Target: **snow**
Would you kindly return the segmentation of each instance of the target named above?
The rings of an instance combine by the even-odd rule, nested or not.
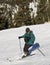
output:
[[[29,5],[29,8],[32,8],[33,10],[31,13],[31,18],[33,15],[33,13],[35,17],[37,14],[37,4],[39,3],[35,2],[37,3],[33,2],[35,3],[31,2]],[[36,7],[35,8],[35,6],[36,6]]]
[[[2,31],[0,31],[0,65],[50,65],[50,23],[40,24],[40,25],[23,26],[18,28],[12,28],[12,29],[2,30]],[[35,34],[36,37],[35,44],[37,42],[40,44],[40,48],[41,50],[45,54],[45,56],[42,55],[38,50],[36,50],[34,52],[31,53],[35,53],[35,55],[26,58],[21,60],[17,60],[17,59],[22,56],[23,53],[23,51],[22,51],[22,55],[20,50],[20,43],[19,43],[19,40],[18,38],[20,35],[23,35],[25,32],[26,27],[29,27],[33,32]],[[23,46],[24,46],[24,40],[23,39],[20,39],[20,42],[21,42],[21,46],[23,50]],[[10,60],[8,61],[8,59]],[[9,62],[10,61],[10,62]]]

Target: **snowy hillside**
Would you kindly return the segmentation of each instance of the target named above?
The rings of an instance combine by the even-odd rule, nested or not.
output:
[[[40,46],[41,51],[46,55],[44,56],[37,50],[31,53],[35,53],[35,55],[28,57],[24,59],[20,60],[17,61],[17,59],[21,56],[20,47],[18,36],[19,36],[25,33],[25,29],[27,26],[23,26],[24,27],[10,29],[6,30],[0,31],[0,65],[50,65],[50,23],[45,23],[47,24],[36,25],[28,26],[30,28],[34,33],[36,37],[36,39],[35,43],[38,42],[39,43],[41,47]],[[20,39],[22,48],[23,49],[24,44],[24,40],[22,39]],[[8,59],[11,59],[12,61],[13,62],[9,62]],[[22,53],[23,53],[23,52],[22,51]]]

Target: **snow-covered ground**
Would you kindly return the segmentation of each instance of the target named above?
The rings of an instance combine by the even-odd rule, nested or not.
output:
[[[23,26],[19,28],[15,28],[6,30],[0,31],[0,65],[50,65],[50,23],[45,23],[47,24],[34,25],[30,26]],[[37,41],[40,45],[40,47],[41,51],[46,55],[44,56],[37,50],[31,53],[35,53],[35,55],[28,57],[24,59],[20,60],[17,61],[18,58],[22,55],[20,50],[20,46],[18,37],[23,34],[25,33],[25,31],[26,27],[29,27],[34,33],[36,37],[36,39],[35,44]],[[20,39],[22,50],[24,45],[24,40],[22,39]],[[7,61],[9,60],[7,59],[12,60],[11,62]],[[23,51],[22,52],[23,54]]]

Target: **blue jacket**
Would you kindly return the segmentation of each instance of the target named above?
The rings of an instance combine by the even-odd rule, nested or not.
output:
[[[26,37],[30,38],[29,41],[26,42],[26,44],[31,45],[33,44],[35,40],[35,36],[31,30],[29,34],[27,33],[26,33],[22,36],[20,37],[22,38],[26,38]]]

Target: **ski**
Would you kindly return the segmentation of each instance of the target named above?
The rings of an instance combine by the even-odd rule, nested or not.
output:
[[[17,60],[17,61],[20,60],[24,59],[31,56],[35,55],[36,54],[31,54],[27,56],[25,56],[25,55],[18,59]]]
[[[35,55],[36,54],[30,54],[32,55],[24,56],[23,55],[22,59],[27,57]]]

